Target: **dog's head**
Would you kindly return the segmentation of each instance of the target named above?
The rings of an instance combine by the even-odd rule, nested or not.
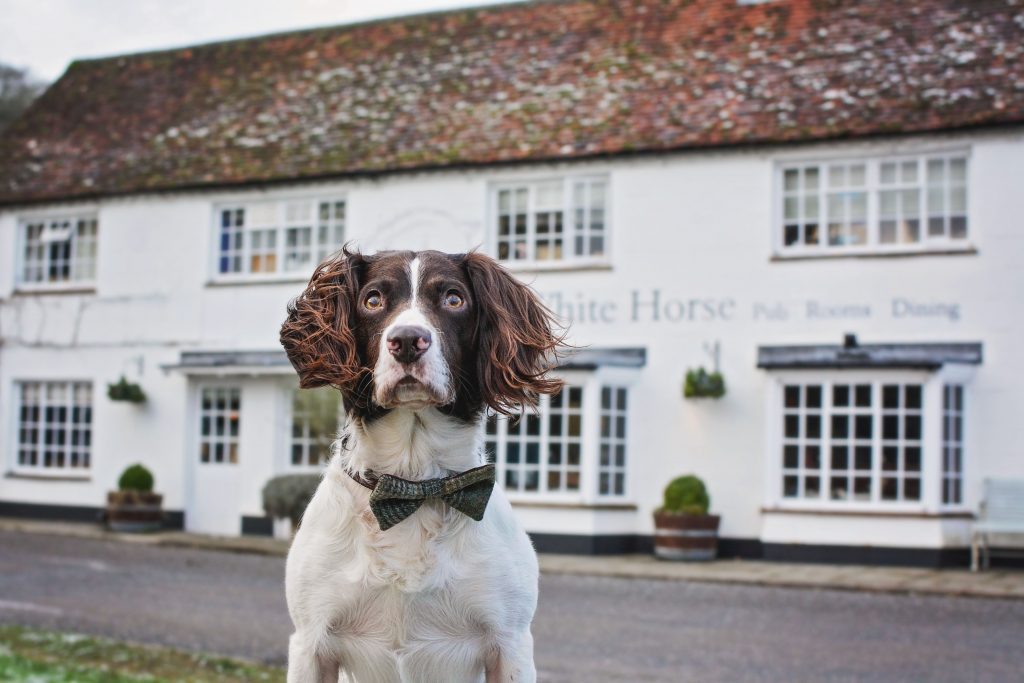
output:
[[[304,389],[332,384],[342,392],[348,411],[366,419],[400,407],[419,409],[430,406],[466,420],[474,419],[485,406],[505,414],[535,402],[538,394],[557,392],[562,383],[546,375],[550,363],[561,344],[552,314],[529,288],[513,278],[494,260],[478,253],[446,254],[439,252],[385,252],[366,256],[347,249],[319,264],[305,291],[288,306],[288,316],[279,335]]]

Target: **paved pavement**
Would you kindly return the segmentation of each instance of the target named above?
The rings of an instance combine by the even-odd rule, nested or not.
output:
[[[707,563],[661,562],[648,555],[604,556],[577,556],[544,554],[539,557],[543,573],[709,582],[804,588],[823,588],[862,591],[1024,599],[1024,570],[996,570],[974,573],[964,569],[936,569],[726,560]],[[251,537],[217,537],[178,532],[164,532],[156,534],[111,534],[98,525],[31,521],[0,518],[0,530],[101,539],[139,544],[284,556],[288,547],[286,542],[267,538]]]
[[[555,683],[591,683],[607,681],[1018,681],[1024,666],[1024,600],[904,595],[557,574],[542,576],[540,604],[534,627],[540,681]],[[0,531],[0,623],[20,623],[62,630],[72,630],[282,663],[290,628],[283,601],[283,560],[278,556],[230,553],[108,540]]]

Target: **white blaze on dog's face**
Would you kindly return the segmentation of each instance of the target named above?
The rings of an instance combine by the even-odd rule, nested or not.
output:
[[[443,336],[450,330],[442,330],[436,304],[421,284],[424,278],[421,259],[417,256],[407,263],[405,283],[389,283],[393,300],[383,332],[380,337],[376,363],[373,371],[375,388],[374,400],[379,406],[387,408],[402,406],[417,408],[433,404],[447,404],[453,399],[452,373],[442,351],[446,340]],[[440,306],[450,309],[466,307],[463,283],[451,282],[445,289]],[[383,292],[371,285],[364,289],[364,307],[373,311],[387,306]]]

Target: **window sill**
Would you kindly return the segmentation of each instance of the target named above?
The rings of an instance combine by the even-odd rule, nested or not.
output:
[[[868,250],[821,252],[804,252],[786,253],[774,252],[770,258],[770,262],[780,262],[833,259],[879,259],[914,257],[939,256],[971,256],[979,254],[978,249],[972,246],[963,247],[927,248],[892,250]]]
[[[60,473],[50,474],[21,472],[9,471],[4,474],[5,479],[23,480],[32,481],[65,482],[92,482],[92,477],[88,474],[81,475],[75,474],[62,474]]]
[[[256,285],[272,285],[302,283],[306,283],[309,279],[309,275],[281,275],[281,276],[250,278],[230,279],[216,279],[208,280],[205,284],[206,287],[226,287]]]
[[[97,292],[95,285],[89,284],[61,285],[54,285],[36,286],[21,284],[16,287],[12,293],[13,296],[67,295],[91,295]]]
[[[527,508],[562,509],[573,510],[606,511],[636,512],[638,508],[637,504],[629,503],[577,503],[548,501],[510,500],[512,507]]]
[[[612,263],[605,261],[597,262],[587,261],[578,263],[568,262],[556,262],[552,263],[530,262],[498,261],[500,264],[512,273],[540,273],[581,272],[608,272],[613,270]]]
[[[965,510],[947,510],[936,512],[927,512],[919,508],[905,509],[852,509],[854,510],[820,507],[807,508],[795,507],[761,507],[761,514],[770,514],[851,517],[859,516],[864,517],[890,517],[920,519],[962,519],[973,520],[975,516],[972,512]]]

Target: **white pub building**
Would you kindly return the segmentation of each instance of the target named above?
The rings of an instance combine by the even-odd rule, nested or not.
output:
[[[541,551],[601,553],[647,551],[663,488],[675,476],[692,472],[705,479],[721,524],[721,554],[776,559],[925,564],[962,564],[985,478],[1024,478],[1019,433],[1024,394],[1024,6],[1014,0],[893,2],[564,0],[438,13],[75,63],[0,139],[0,515],[94,521],[123,468],[138,461],[152,470],[172,527],[223,535],[272,533],[260,492],[271,476],[320,468],[325,416],[339,414],[335,392],[303,392],[277,340],[287,301],[299,293],[318,261],[348,241],[362,249],[484,250],[541,293],[582,349],[559,369],[568,388],[519,422],[491,421],[486,434],[505,491]],[[700,367],[725,376],[722,398],[683,398],[685,373]],[[142,403],[110,400],[107,387],[123,378],[146,394]]]

